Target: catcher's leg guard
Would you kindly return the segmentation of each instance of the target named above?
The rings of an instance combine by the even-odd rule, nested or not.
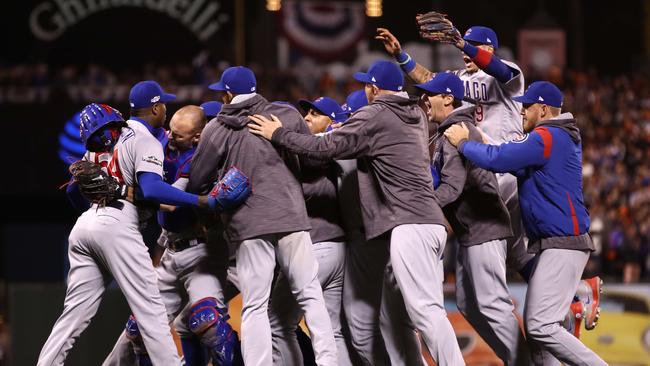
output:
[[[181,337],[180,340],[183,352],[185,364],[187,366],[205,366],[207,363],[207,353],[198,338],[193,336],[188,337]]]
[[[200,338],[201,342],[208,348],[214,364],[221,366],[232,366],[238,346],[238,338],[236,333],[227,322],[229,317],[225,309],[218,309],[216,299],[212,298],[204,298],[193,305],[190,310],[189,324],[189,329]]]
[[[138,362],[138,366],[154,366],[151,360],[149,357],[139,330],[137,322],[134,316],[130,315],[125,327],[125,333],[127,338],[132,342],[134,351]]]

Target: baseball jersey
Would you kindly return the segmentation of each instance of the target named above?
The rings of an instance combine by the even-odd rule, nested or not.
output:
[[[513,96],[523,95],[524,89],[524,80],[523,73],[517,65],[505,60],[501,61],[519,73],[506,83],[502,83],[482,70],[469,74],[466,69],[457,70],[453,72],[463,81],[465,88],[465,96],[473,99],[478,102],[475,112],[475,121],[478,127],[495,143],[504,143],[523,135],[521,111],[521,104],[512,100]]]
[[[162,145],[159,140],[155,138],[147,127],[143,123],[131,119],[127,121],[128,127],[123,128],[120,136],[113,150],[112,156],[108,166],[108,173],[117,179],[121,183],[131,186],[135,186],[137,182],[137,173],[144,172],[151,172],[163,176],[163,165],[164,157]]]
[[[181,152],[170,149],[168,143],[164,150],[164,161],[163,165],[164,171],[164,180],[171,184],[176,182],[182,178],[189,178],[190,164],[196,148],[194,147],[188,150]]]

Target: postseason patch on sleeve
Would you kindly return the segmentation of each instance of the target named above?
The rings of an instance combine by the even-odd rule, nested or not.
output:
[[[522,143],[526,141],[528,139],[529,135],[530,134],[526,134],[522,136],[520,136],[512,140],[513,143]]]
[[[163,162],[158,158],[152,155],[150,156],[144,157],[143,156],[142,161],[162,167],[163,166]]]

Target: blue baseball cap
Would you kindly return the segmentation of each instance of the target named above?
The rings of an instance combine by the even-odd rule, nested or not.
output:
[[[345,121],[346,117],[341,107],[334,99],[327,97],[320,97],[312,102],[304,99],[299,101],[299,106],[306,112],[311,109],[313,109],[330,118],[336,122],[340,122]]]
[[[536,103],[548,105],[554,107],[561,108],[563,101],[563,95],[559,88],[550,82],[544,81],[538,81],[529,85],[529,86],[522,96],[513,97],[512,100],[525,104],[536,104]]]
[[[200,106],[203,110],[206,117],[214,117],[220,113],[222,107],[222,103],[217,101],[209,101],[200,105]]]
[[[129,98],[130,107],[134,109],[148,108],[157,103],[167,103],[176,99],[176,95],[165,93],[162,88],[156,81],[149,80],[139,82],[132,87],[130,91]]]
[[[369,68],[367,73],[360,72],[356,72],[353,76],[355,80],[368,84],[372,84],[383,90],[402,91],[404,83],[404,78],[401,70],[395,63],[383,60],[380,60],[373,63]]]
[[[415,87],[426,92],[437,94],[447,94],[451,95],[456,99],[461,101],[464,97],[464,87],[463,83],[457,75],[447,72],[442,72],[436,74],[432,79],[425,83],[415,85]]]
[[[368,105],[368,100],[366,95],[365,90],[361,89],[353,92],[348,95],[346,99],[346,103],[342,105],[342,110],[343,108],[344,113],[350,114],[355,112],[359,109],[367,105]]]
[[[209,85],[209,89],[219,91],[228,91],[234,94],[249,94],[256,91],[256,77],[251,69],[241,66],[227,68],[222,74],[220,81],[216,83]]]
[[[491,45],[494,49],[498,49],[498,40],[495,32],[490,28],[482,26],[471,26],[465,33],[463,38],[464,40],[478,43],[486,45]]]

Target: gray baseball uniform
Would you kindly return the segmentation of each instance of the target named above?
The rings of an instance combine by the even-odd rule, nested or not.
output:
[[[269,366],[272,362],[272,343],[268,312],[268,305],[276,261],[289,283],[291,291],[303,312],[310,331],[317,364],[322,365],[335,365],[337,361],[336,347],[329,318],[318,279],[318,267],[310,237],[307,231],[310,227],[300,184],[290,169],[296,167],[298,161],[294,154],[276,150],[272,144],[263,140],[247,131],[248,116],[255,114],[276,115],[295,131],[309,132],[299,113],[290,107],[272,104],[258,94],[237,95],[204,130],[192,163],[188,192],[207,192],[213,179],[220,176],[231,166],[236,166],[250,178],[256,188],[244,204],[231,214],[223,215],[228,240],[238,244],[236,257],[238,278],[243,300],[242,317],[242,348],[245,364]]]
[[[601,358],[588,348],[577,338],[563,328],[561,324],[572,301],[583,271],[590,254],[588,250],[579,250],[553,248],[542,250],[539,254],[529,284],[529,291],[527,291],[524,313],[524,320],[534,365],[559,365],[560,361],[568,365],[592,366],[607,365]],[[551,356],[549,352],[542,351],[542,347],[553,354],[555,358]]]
[[[87,326],[96,312],[106,285],[114,278],[122,291],[133,313],[139,321],[141,334],[154,364],[167,365],[181,365],[166,317],[165,307],[158,289],[156,275],[147,250],[138,228],[138,213],[135,205],[120,199],[100,209],[95,205],[80,216],[69,237],[69,248],[70,268],[64,311],[56,323],[40,354],[38,365],[62,365],[75,340]],[[108,166],[109,173],[123,183],[134,186],[137,172],[149,172],[162,175],[163,150],[161,145],[140,122],[128,120],[128,128],[123,128]]]
[[[518,322],[514,314],[514,306],[510,298],[506,281],[506,259],[507,243],[504,239],[512,235],[508,211],[499,194],[498,184],[494,173],[485,170],[462,158],[458,151],[443,135],[445,130],[454,124],[465,123],[470,131],[470,139],[481,142],[481,135],[472,122],[474,115],[474,107],[468,105],[457,108],[440,124],[433,138],[433,151],[432,164],[439,172],[441,183],[435,190],[436,200],[441,206],[457,237],[459,243],[456,265],[456,295],[458,309],[506,365],[515,365],[519,340],[523,339]]]
[[[420,342],[415,333],[412,325],[398,296],[394,297],[395,301],[382,305],[382,288],[389,255],[389,240],[384,236],[369,240],[365,238],[360,206],[359,188],[356,160],[337,160],[341,172],[339,178],[339,198],[342,222],[345,229],[348,245],[346,258],[343,291],[343,310],[345,315],[353,349],[365,365],[386,366],[392,364],[388,354],[390,350],[397,365],[424,365],[420,355]],[[393,328],[382,336],[379,325],[380,319],[380,310],[394,316],[383,318],[392,320],[382,326],[385,329]]]
[[[466,69],[454,71],[465,84],[465,95],[476,100],[478,105],[475,111],[475,121],[477,125],[489,138],[491,143],[498,144],[508,142],[515,138],[523,135],[523,129],[521,115],[521,104],[512,100],[511,97],[523,94],[525,84],[523,74],[519,67],[513,62],[502,60],[509,67],[518,71],[518,74],[506,83],[502,83],[482,70],[470,74]],[[519,271],[534,257],[527,252],[527,245],[518,202],[516,178],[509,173],[498,173],[497,178],[499,185],[500,194],[509,211],[513,232],[513,236],[508,239],[508,261],[509,265]]]
[[[314,244],[314,251],[318,264],[318,278],[321,285],[337,348],[339,366],[352,365],[341,327],[341,301],[343,285],[346,245],[343,241],[344,232],[340,222],[337,198],[336,165],[332,162],[323,161],[302,170],[302,186],[311,227],[310,236]],[[273,364],[282,366],[303,365],[304,363],[295,331],[300,320],[303,315],[292,295],[286,277],[280,272],[272,293],[269,316],[272,333],[273,349]]]
[[[384,288],[397,285],[401,293],[397,300],[404,304],[408,316],[424,340],[435,359],[444,364],[463,364],[463,360],[452,328],[446,316],[442,299],[442,251],[446,237],[443,215],[440,208],[435,202],[429,165],[430,160],[427,147],[427,125],[424,113],[414,100],[410,100],[406,93],[380,95],[373,102],[357,111],[344,126],[322,137],[301,135],[284,128],[276,129],[271,141],[296,153],[316,158],[358,158],[359,191],[366,239],[372,239],[385,234],[390,236],[389,264],[396,281],[391,283],[387,272]],[[384,291],[382,297],[388,301],[389,291]],[[392,362],[398,354],[389,353]],[[382,327],[382,334],[390,330]]]
[[[166,248],[161,259],[159,266],[155,268],[161,296],[167,312],[167,317],[169,324],[177,317],[178,321],[174,323],[176,331],[181,338],[194,336],[187,326],[191,305],[204,298],[212,297],[217,299],[218,307],[226,308],[222,283],[226,279],[221,279],[225,274],[225,266],[220,260],[221,256],[208,255],[208,249],[205,243],[198,242],[194,245],[177,253]],[[104,362],[102,366],[121,366],[125,365],[138,366],[133,356],[134,352],[130,342],[123,331],[114,347]]]

